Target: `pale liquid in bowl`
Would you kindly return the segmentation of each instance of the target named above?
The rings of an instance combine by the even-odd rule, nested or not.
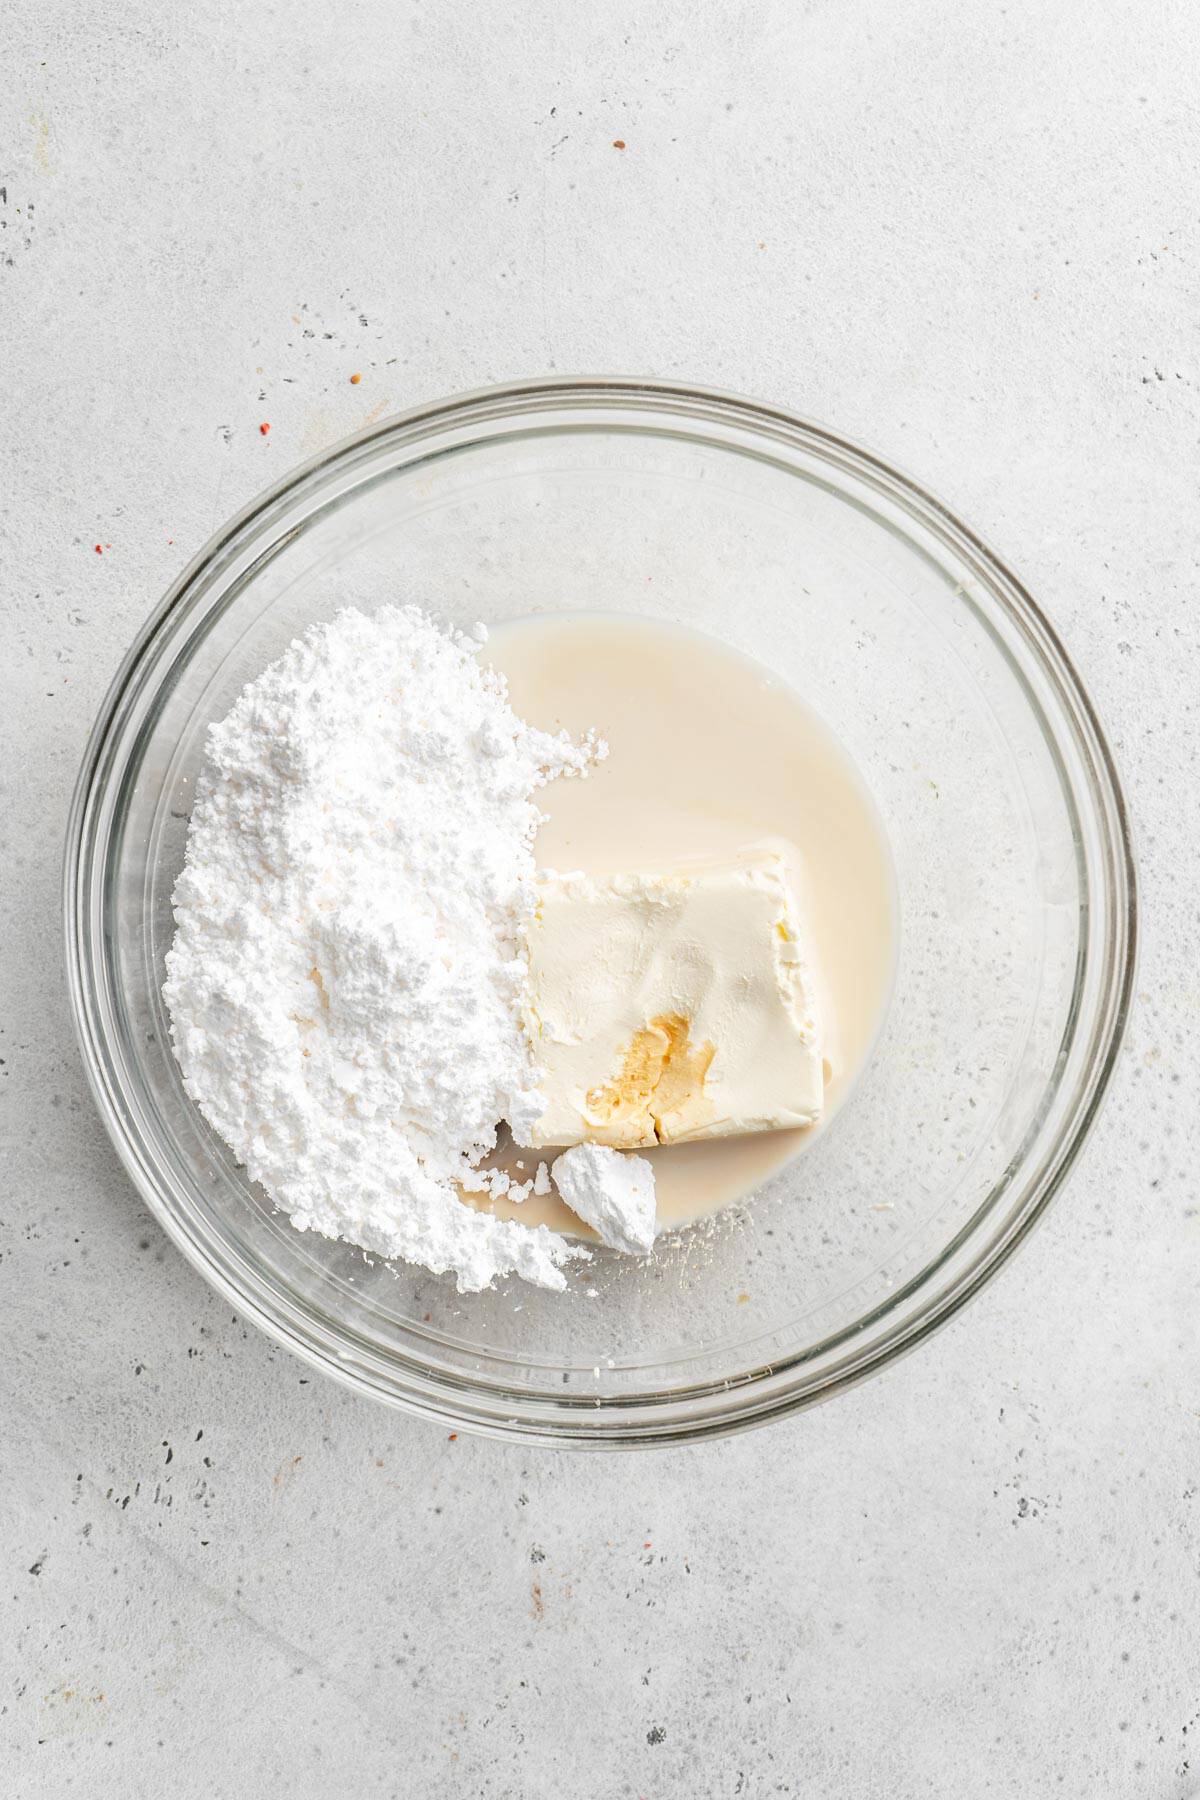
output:
[[[564,728],[576,738],[592,726],[609,742],[609,756],[584,779],[558,780],[538,796],[548,817],[535,842],[539,867],[596,874],[664,868],[694,858],[724,858],[762,839],[785,839],[799,851],[811,963],[819,972],[826,1033],[825,1115],[817,1126],[640,1150],[654,1165],[659,1229],[685,1224],[753,1191],[825,1129],[860,1075],[877,1037],[890,993],[896,961],[896,907],[892,863],[881,821],[857,771],[827,725],[767,669],[705,634],[634,615],[548,614],[495,627],[480,656],[507,676],[512,706],[519,716],[545,729]],[[576,1235],[591,1235],[555,1194],[523,1201],[480,1200],[483,1210]],[[556,1152],[513,1149],[492,1159],[523,1181]]]

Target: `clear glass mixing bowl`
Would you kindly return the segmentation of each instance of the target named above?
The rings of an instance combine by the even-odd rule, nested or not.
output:
[[[71,813],[65,875],[69,975],[83,1054],[99,1106],[130,1173],[168,1233],[242,1314],[353,1388],[452,1424],[533,1441],[620,1445],[690,1440],[765,1421],[836,1392],[919,1341],[977,1290],[1028,1231],[1071,1166],[1110,1076],[1128,1004],[1134,961],[1134,880],[1125,807],[1104,735],[1064,650],[1027,592],[970,531],[911,481],[830,431],[735,397],[662,383],[602,379],[520,384],[431,405],[367,430],[297,470],[231,520],[183,573],[124,660],[90,740]],[[208,725],[300,630],[347,604],[413,597],[463,625],[557,610],[625,610],[698,626],[771,666],[821,713],[853,755],[887,824],[899,888],[900,960],[890,1013],[870,1067],[831,1129],[751,1201],[660,1244],[645,1265],[603,1252],[565,1296],[512,1284],[460,1297],[450,1281],[294,1230],[251,1183],[184,1096],[159,992],[190,802]]]

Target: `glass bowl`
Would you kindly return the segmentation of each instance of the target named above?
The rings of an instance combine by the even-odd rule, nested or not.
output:
[[[86,752],[70,818],[65,875],[69,979],[82,1050],[99,1107],[130,1173],[167,1232],[242,1315],[351,1388],[456,1426],[533,1440],[598,1446],[690,1441],[766,1421],[836,1393],[920,1341],[992,1276],[1042,1212],[1070,1167],[1110,1080],[1135,965],[1135,890],[1127,818],[1110,751],[1075,670],[1030,595],[968,529],[906,477],[834,433],[767,406],[671,383],[583,379],[531,382],[432,404],[369,429],[302,466],[242,511],[197,556],[150,619],[115,678]],[[184,1095],[159,994],[192,791],[208,726],[303,627],[351,602],[368,606],[411,598],[462,624],[572,609],[643,613],[701,628],[770,666],[825,718],[854,758],[887,825],[898,885],[899,959],[892,1005],[869,1067],[830,1129],[751,1200],[661,1242],[645,1264],[602,1252],[564,1296],[511,1282],[465,1297],[446,1279],[296,1230],[248,1180]]]

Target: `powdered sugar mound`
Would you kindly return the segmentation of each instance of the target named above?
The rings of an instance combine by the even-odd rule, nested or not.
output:
[[[535,791],[560,775],[583,775],[606,747],[536,730],[512,713],[503,677],[477,662],[483,627],[469,638],[441,626],[415,607],[387,607],[370,616],[351,609],[312,629],[242,692],[229,716],[211,730],[174,904],[177,926],[163,987],[186,1088],[203,1113],[294,1224],[455,1275],[461,1291],[477,1290],[508,1271],[551,1289],[565,1286],[562,1264],[582,1252],[548,1230],[495,1219],[461,1203],[456,1183],[487,1192],[492,1180],[477,1164],[495,1144],[497,1122],[507,1118],[517,1138],[537,1121],[542,1105],[519,1015],[525,969],[521,925],[534,903]]]

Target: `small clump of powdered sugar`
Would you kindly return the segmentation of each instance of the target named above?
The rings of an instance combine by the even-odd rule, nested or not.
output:
[[[505,1119],[518,1137],[539,1118],[542,1104],[520,1017],[525,968],[522,927],[535,902],[533,840],[542,816],[533,795],[555,777],[583,775],[606,750],[592,735],[579,744],[528,725],[511,710],[503,677],[477,661],[485,630],[466,638],[412,606],[387,606],[370,616],[352,609],[311,630],[242,692],[227,719],[212,728],[173,903],[177,925],[163,986],[186,1088],[201,1111],[295,1225],[456,1276],[460,1291],[478,1290],[509,1271],[550,1289],[564,1286],[563,1264],[583,1252],[546,1228],[499,1220],[463,1204],[458,1187],[486,1193],[493,1178],[479,1167]]]

